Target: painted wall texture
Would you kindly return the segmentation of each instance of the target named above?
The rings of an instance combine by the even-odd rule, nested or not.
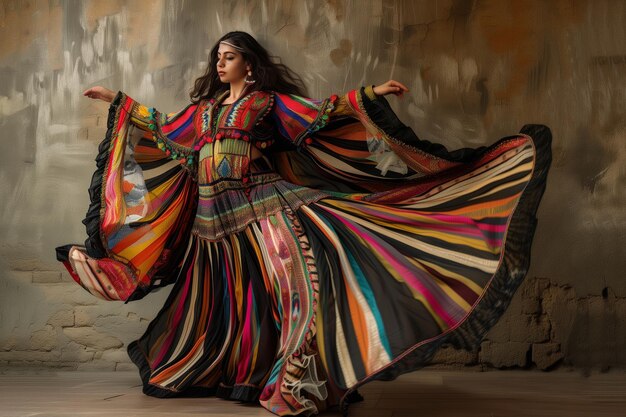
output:
[[[435,362],[443,366],[554,368],[559,365],[590,369],[626,366],[626,354],[626,92],[626,1],[520,0],[391,0],[217,1],[195,0],[20,1],[2,0],[0,8],[0,366],[37,365],[75,369],[135,369],[125,354],[125,345],[139,336],[165,300],[169,287],[131,304],[99,302],[75,284],[54,257],[54,246],[85,240],[83,219],[88,203],[87,193],[99,141],[104,137],[108,105],[82,97],[83,90],[96,84],[123,91],[143,103],[170,113],[186,105],[193,80],[204,72],[210,48],[221,34],[230,30],[246,30],[303,77],[311,97],[321,97],[393,78],[406,84],[411,90],[406,98],[389,98],[401,119],[421,137],[453,148],[484,145],[518,131],[526,122],[550,125],[554,135],[554,163],[540,211],[529,276],[506,314],[477,352],[461,352],[444,347]]]

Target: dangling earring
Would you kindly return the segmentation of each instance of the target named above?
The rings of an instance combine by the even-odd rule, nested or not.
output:
[[[250,78],[251,79],[247,78],[252,76],[252,72],[249,70],[246,77],[245,82],[247,84],[253,84],[257,81]]]

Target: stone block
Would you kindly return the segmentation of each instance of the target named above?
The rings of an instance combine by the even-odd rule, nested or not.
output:
[[[7,339],[0,341],[0,351],[9,351],[14,350],[17,346],[18,342],[16,337],[12,335],[7,337]]]
[[[123,344],[120,340],[113,336],[97,332],[97,331],[89,327],[68,327],[63,329],[63,333],[75,342],[82,345],[100,350],[104,350],[114,348],[118,348],[123,346]]]
[[[521,309],[523,314],[531,314],[529,315],[537,314],[541,314],[542,309],[541,298],[537,297],[526,297],[522,296]]]
[[[520,342],[541,343],[549,340],[550,334],[550,324],[546,316],[526,315],[520,315],[510,326],[510,341],[515,342]]]
[[[132,362],[128,363],[123,363],[119,362],[121,363],[116,363],[115,370],[121,372],[136,371],[138,370],[137,366],[133,363]]]
[[[555,365],[562,360],[564,356],[560,348],[560,344],[556,343],[543,343],[539,344],[532,344],[532,362],[536,365],[538,369],[547,370]]]
[[[32,271],[32,283],[57,283],[62,282],[62,277],[60,271]]]
[[[526,279],[521,285],[518,291],[520,295],[521,303],[521,312],[528,315],[541,314],[542,310],[541,300],[543,291],[544,291],[548,284],[547,280],[543,279]]]
[[[490,341],[486,341],[481,344],[481,349],[479,355],[479,359],[481,363],[491,364],[493,366],[498,368],[519,367],[524,367],[528,365],[528,354],[530,347],[530,343],[516,342],[495,343]]]
[[[564,342],[568,339],[572,331],[579,307],[577,298],[574,290],[568,286],[559,286],[553,285],[545,290],[542,303],[542,308],[551,324],[551,329],[550,340],[557,342]]]
[[[126,315],[120,312],[113,312],[115,313],[99,314],[94,320],[93,325],[98,328],[115,329],[121,329],[126,328],[133,325],[133,321],[129,320]]]
[[[30,345],[33,349],[43,351],[50,351],[57,347],[57,338],[58,340],[57,332],[52,325],[46,325],[44,329],[38,330],[32,333],[30,340]]]
[[[83,349],[85,348],[74,348],[63,350],[61,354],[60,360],[67,363],[81,363],[90,361],[94,359],[94,351]],[[79,344],[75,346],[80,346]]]
[[[453,364],[472,365],[477,363],[478,358],[478,354],[476,351],[475,353],[461,349],[455,349],[450,346],[444,346],[438,350],[432,360],[432,364]]]
[[[97,306],[76,306],[74,310],[75,324],[76,327],[93,326],[95,322],[96,316],[96,312]]]
[[[47,324],[51,325],[55,327],[69,327],[74,326],[75,321],[74,320],[74,312],[71,310],[62,310],[55,313],[48,319]]]
[[[130,357],[128,355],[126,349],[119,349],[114,350],[108,350],[102,353],[101,358],[107,361],[119,363],[121,362],[125,362],[131,363]]]

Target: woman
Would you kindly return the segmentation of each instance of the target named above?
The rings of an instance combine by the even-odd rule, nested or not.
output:
[[[189,105],[177,113],[164,114],[140,104],[125,94],[97,86],[84,91],[86,96],[111,102],[106,138],[102,142],[90,191],[91,205],[84,221],[89,235],[84,246],[68,245],[56,250],[75,280],[94,295],[110,300],[137,300],[159,287],[174,284],[168,299],[143,336],[128,346],[129,356],[140,369],[144,393],[159,397],[213,395],[243,401],[257,401],[276,415],[314,414],[338,404],[346,414],[348,403],[360,400],[355,388],[373,379],[391,379],[426,364],[442,342],[473,349],[503,312],[528,269],[530,247],[550,160],[550,131],[542,126],[531,126],[488,147],[448,152],[444,146],[421,140],[397,118],[383,96],[407,92],[405,85],[392,80],[321,100],[306,98],[301,81],[287,67],[272,62],[266,50],[245,32],[229,32],[212,47],[207,73],[196,80]]]

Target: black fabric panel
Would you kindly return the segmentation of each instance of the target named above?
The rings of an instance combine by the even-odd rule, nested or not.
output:
[[[354,258],[372,289],[381,315],[390,344],[393,355],[399,354],[408,346],[416,341],[427,339],[441,332],[440,328],[421,302],[415,299],[405,283],[399,282],[393,277],[371,252],[370,248],[360,243],[343,224],[331,215],[313,205],[312,209],[319,215],[331,223],[343,246]],[[394,324],[393,328],[389,327],[392,322]],[[342,305],[347,307],[347,301]]]
[[[319,308],[323,313],[326,319],[323,323],[324,331],[324,350],[329,353],[326,358],[328,367],[327,372],[338,386],[345,387],[346,383],[343,377],[337,356],[332,353],[336,351],[336,319],[335,304],[337,303],[332,288],[333,283],[340,274],[339,266],[337,260],[337,253],[331,248],[333,247],[326,237],[310,219],[305,215],[300,215],[299,219],[302,226],[305,231],[315,257],[319,280]]]

